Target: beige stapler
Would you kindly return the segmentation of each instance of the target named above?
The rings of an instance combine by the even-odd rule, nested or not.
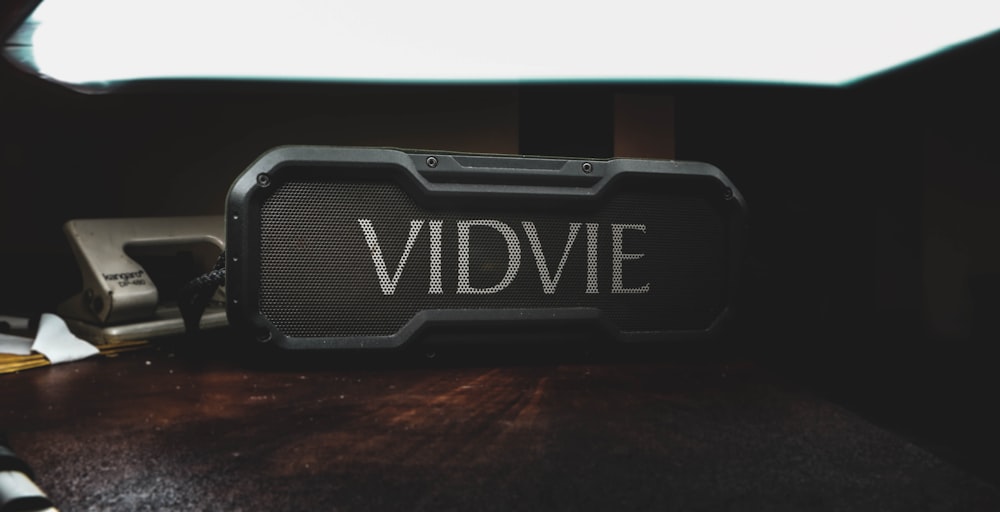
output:
[[[96,344],[106,344],[180,334],[186,330],[176,301],[179,288],[193,278],[211,270],[224,246],[224,224],[221,216],[196,217],[98,219],[70,220],[63,227],[82,274],[83,290],[61,304],[57,310],[75,334]],[[219,288],[201,319],[200,329],[210,329],[227,325],[224,290]]]

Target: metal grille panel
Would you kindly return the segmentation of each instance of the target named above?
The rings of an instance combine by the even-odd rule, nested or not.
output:
[[[260,207],[260,253],[259,310],[282,332],[291,337],[343,337],[393,335],[421,309],[502,309],[590,307],[600,308],[622,331],[705,329],[722,309],[726,295],[727,253],[725,220],[706,198],[671,194],[668,187],[624,186],[597,211],[556,213],[536,203],[516,208],[429,210],[419,205],[392,181],[345,181],[302,179],[281,183]],[[485,219],[498,221],[514,232],[519,249],[516,256],[509,253],[507,238],[495,227],[472,225],[468,232],[468,287],[483,290],[502,282],[513,259],[521,260],[515,278],[497,293],[459,294],[459,241],[457,221]],[[386,294],[380,283],[376,264],[360,219],[370,220],[390,280],[395,276],[410,235],[412,220],[423,220],[392,294]],[[570,223],[581,223],[553,293],[544,294],[543,281],[524,221],[533,222],[550,280],[554,278],[570,234]],[[621,287],[632,290],[650,284],[647,293],[613,293],[613,224],[644,225],[645,231],[623,228],[621,239],[622,254],[643,254],[642,258],[621,260]],[[588,293],[588,272],[588,223],[597,224],[596,293]],[[440,293],[433,293],[431,221],[440,221]]]

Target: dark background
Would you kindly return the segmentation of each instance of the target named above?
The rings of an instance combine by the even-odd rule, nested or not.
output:
[[[221,214],[228,184],[264,150],[283,144],[363,145],[601,158],[615,155],[615,98],[636,95],[672,98],[675,157],[709,162],[722,168],[744,195],[750,208],[751,244],[736,320],[727,335],[709,353],[737,354],[771,367],[992,482],[1000,482],[995,389],[1000,389],[991,350],[998,339],[1000,264],[1000,204],[994,199],[1000,180],[1000,37],[994,35],[923,61],[843,88],[704,84],[569,84],[549,86],[426,86],[215,83],[138,84],[109,94],[80,94],[0,64],[0,286],[0,313],[36,316],[79,290],[79,277],[60,226],[71,218]]]

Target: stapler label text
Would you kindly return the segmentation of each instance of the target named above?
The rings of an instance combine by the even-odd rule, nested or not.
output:
[[[121,287],[126,287],[132,285],[144,285],[147,283],[144,270],[136,270],[138,271],[113,273],[109,274],[105,273],[101,274],[105,280],[111,282],[116,282]]]

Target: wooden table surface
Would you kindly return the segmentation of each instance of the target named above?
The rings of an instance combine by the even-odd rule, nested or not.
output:
[[[0,376],[0,425],[15,451],[35,469],[37,482],[63,510],[538,510],[1000,510],[999,490],[851,413],[746,362],[663,353],[608,357],[608,353],[536,356],[477,354],[391,357],[338,355],[289,359],[232,356],[235,346],[206,351],[171,346]]]

